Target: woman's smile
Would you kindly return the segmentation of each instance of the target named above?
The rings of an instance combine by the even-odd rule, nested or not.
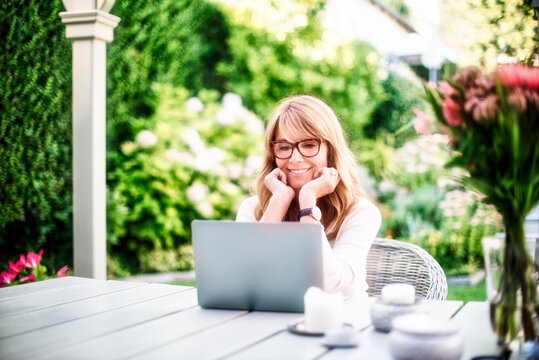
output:
[[[309,168],[299,169],[288,169],[291,174],[294,175],[300,175],[304,174],[310,170],[311,168],[310,166]]]

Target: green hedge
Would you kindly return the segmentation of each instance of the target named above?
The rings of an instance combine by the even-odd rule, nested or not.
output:
[[[71,163],[71,44],[65,37],[65,28],[57,14],[63,10],[62,1],[16,1],[8,0],[0,2],[0,124],[0,246],[0,267],[6,267],[9,260],[15,260],[19,254],[44,248],[44,263],[58,268],[66,263],[71,264]]]

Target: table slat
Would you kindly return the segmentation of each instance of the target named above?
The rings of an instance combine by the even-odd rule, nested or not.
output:
[[[4,318],[0,323],[0,339],[6,337],[46,327],[112,310],[123,307],[127,305],[145,301],[168,294],[184,291],[190,287],[156,284],[148,284],[146,285],[129,288],[123,290],[73,302],[59,305],[17,315],[17,316]]]
[[[125,359],[145,351],[162,346],[197,332],[204,330],[246,314],[246,311],[232,310],[215,310],[203,309],[197,306],[178,313],[173,314],[136,326],[112,333],[102,337],[70,346],[56,352],[50,353],[35,357],[34,359],[112,359]],[[177,354],[180,359],[181,354]]]
[[[0,303],[7,300],[27,296],[35,296],[40,293],[63,288],[70,286],[79,285],[85,283],[91,283],[95,281],[94,279],[90,279],[70,276],[60,278],[41,281],[18,285],[0,288]]]
[[[45,293],[40,293],[34,296],[28,296],[11,299],[6,301],[0,302],[0,319],[2,318],[49,307],[63,304],[83,299],[115,292],[144,285],[144,283],[117,282],[101,280],[94,280],[96,281],[82,283],[52,290]]]
[[[101,313],[97,315],[63,323],[50,327],[24,333],[17,336],[0,339],[0,359],[29,359],[39,354],[45,354],[63,347],[75,344],[101,336],[106,336],[111,333],[192,307],[197,306],[197,298],[196,289],[193,288],[179,293],[166,294],[158,298],[130,305],[108,312]]]
[[[215,358],[222,358],[252,344],[263,340],[277,333],[284,331],[289,323],[298,321],[304,314],[292,313],[252,312],[227,322],[179,340],[167,345],[149,351],[132,358],[135,359],[176,359],[180,356],[182,360],[194,359],[192,360]]]

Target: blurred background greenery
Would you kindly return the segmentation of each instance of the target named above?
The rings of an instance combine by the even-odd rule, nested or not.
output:
[[[427,69],[391,64],[368,42],[333,35],[323,28],[320,15],[327,3],[322,0],[260,0],[252,1],[164,0],[157,2],[136,2],[117,0],[111,12],[122,18],[107,49],[107,213],[108,273],[111,278],[143,273],[193,269],[190,224],[193,219],[233,219],[240,200],[252,193],[253,181],[261,162],[264,124],[277,101],[291,94],[307,93],[324,99],[339,115],[358,160],[361,178],[383,212],[383,225],[379,235],[419,244],[438,260],[448,275],[471,274],[482,266],[481,238],[500,231],[500,216],[481,202],[477,195],[460,187],[453,179],[459,175],[442,167],[450,157],[443,134],[418,134],[411,125],[418,120],[412,109],[427,110],[421,95]],[[21,252],[44,250],[43,263],[50,267],[72,266],[71,95],[71,46],[57,13],[64,10],[61,1],[44,2],[7,0],[0,3],[0,107],[0,265],[16,259]],[[502,54],[520,59],[536,51],[537,36],[529,1],[442,1],[442,38],[457,50],[460,61],[442,66],[442,76],[449,77],[459,63],[487,68],[495,65],[491,59]],[[405,1],[392,0],[384,3],[405,18],[409,13]]]

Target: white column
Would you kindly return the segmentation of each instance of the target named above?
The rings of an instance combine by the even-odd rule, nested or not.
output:
[[[76,276],[100,279],[106,279],[106,158],[105,104],[106,76],[106,43],[113,40],[113,30],[121,19],[108,13],[115,0],[63,0],[66,11],[59,14],[66,27],[66,37],[73,40],[73,71],[72,75],[73,81],[73,172],[74,268]]]

